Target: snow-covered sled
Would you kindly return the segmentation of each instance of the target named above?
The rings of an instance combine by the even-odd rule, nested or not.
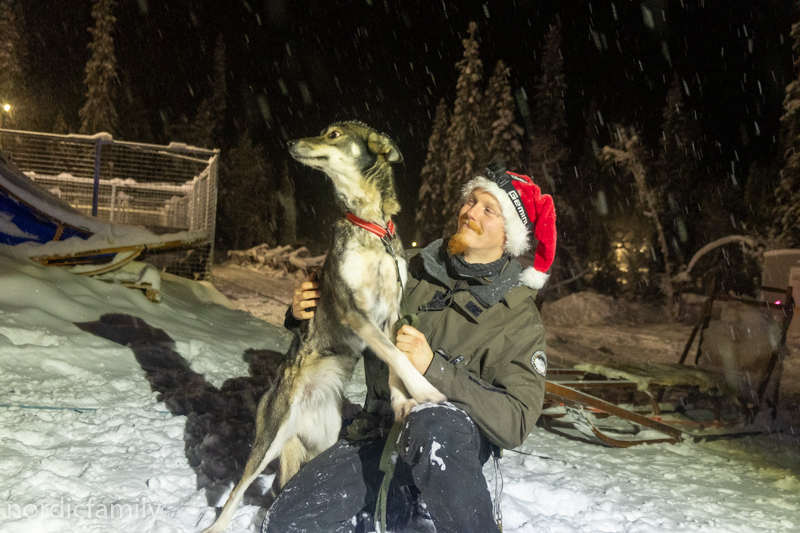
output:
[[[85,215],[35,183],[11,162],[7,153],[0,151],[0,244],[12,246],[14,254],[21,254],[42,265],[67,267],[76,273],[86,275],[98,275],[118,269],[126,265],[143,253],[175,251],[195,247],[209,239],[206,231],[186,231],[159,235],[143,227],[110,223]]]
[[[766,431],[774,427],[781,370],[780,360],[785,354],[786,335],[793,316],[794,306],[791,287],[786,290],[762,286],[762,294],[780,294],[774,301],[755,300],[718,294],[712,289],[678,363],[631,363],[619,365],[577,365],[572,369],[549,369],[542,423],[548,429],[569,436],[587,439],[610,446],[625,447],[643,443],[678,442],[685,439]],[[684,364],[697,338],[694,365]]]

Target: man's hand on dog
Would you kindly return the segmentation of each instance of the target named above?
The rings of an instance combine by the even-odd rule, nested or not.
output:
[[[309,281],[302,283],[299,287],[295,289],[291,307],[292,313],[295,318],[299,320],[306,320],[310,319],[314,316],[314,312],[313,308],[317,306],[321,293],[316,273],[312,272],[309,276]]]
[[[405,354],[416,369],[423,375],[425,374],[430,365],[433,358],[433,353],[424,334],[411,326],[407,325],[403,325],[398,331],[396,341],[396,347]]]

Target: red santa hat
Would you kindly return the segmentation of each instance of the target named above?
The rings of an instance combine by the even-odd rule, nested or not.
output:
[[[541,193],[540,188],[527,176],[505,171],[498,165],[491,165],[485,171],[483,176],[477,176],[462,187],[462,195],[464,199],[475,189],[481,189],[493,195],[499,203],[503,213],[506,238],[506,252],[515,257],[522,255],[530,249],[529,235],[533,233],[538,242],[532,267],[525,268],[520,276],[522,283],[535,289],[542,288],[548,277],[547,271],[554,260],[556,245],[556,216],[552,197]]]

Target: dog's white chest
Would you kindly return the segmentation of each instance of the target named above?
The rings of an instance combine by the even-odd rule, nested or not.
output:
[[[375,324],[381,324],[398,317],[400,299],[402,288],[405,284],[407,275],[405,258],[397,257],[397,262],[382,249],[378,250],[354,246],[347,248],[342,265],[342,276],[347,284],[354,293],[358,306],[370,316]],[[398,280],[398,269],[401,277],[402,285]]]

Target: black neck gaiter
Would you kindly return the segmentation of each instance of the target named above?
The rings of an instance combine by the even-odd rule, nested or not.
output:
[[[511,258],[510,255],[505,254],[494,262],[481,264],[479,263],[469,263],[465,261],[461,255],[450,256],[452,266],[454,273],[463,278],[493,278],[500,274],[505,266]]]

